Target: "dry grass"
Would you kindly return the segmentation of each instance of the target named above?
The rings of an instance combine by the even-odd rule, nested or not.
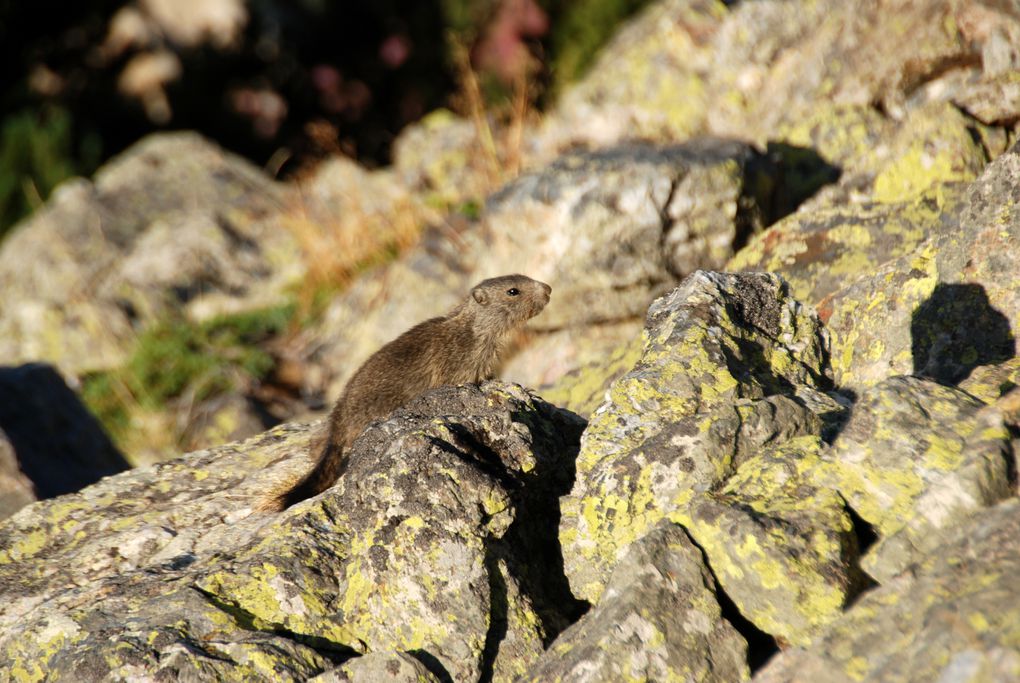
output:
[[[428,212],[408,195],[392,201],[385,211],[366,208],[360,198],[353,194],[345,196],[340,210],[320,211],[301,193],[293,208],[282,217],[282,224],[295,238],[305,261],[307,274],[296,293],[297,313],[294,321],[299,324],[315,313],[323,295],[345,288],[361,272],[397,257],[416,244],[428,219]]]
[[[340,198],[341,206],[324,207],[302,190],[302,177],[294,180],[298,188],[297,199],[283,217],[283,225],[297,241],[307,267],[307,276],[297,292],[298,315],[294,319],[300,323],[315,313],[323,297],[343,289],[359,274],[367,269],[398,257],[416,244],[425,225],[436,222],[441,216],[427,207],[424,198],[405,195],[392,200],[382,208],[367,206],[365,199],[352,190]],[[518,176],[525,163],[524,135],[528,125],[538,118],[535,102],[537,98],[533,75],[539,68],[537,61],[522,70],[512,85],[509,98],[498,106],[487,102],[483,94],[479,76],[463,43],[451,38],[460,89],[454,100],[457,110],[475,125],[474,149],[465,150],[468,162],[484,181],[470,186],[479,196],[470,199],[480,204],[488,194]],[[328,141],[320,140],[320,146],[327,147]]]
[[[518,176],[526,161],[526,151],[523,144],[525,128],[540,118],[536,105],[538,94],[536,76],[542,65],[534,58],[514,78],[507,101],[497,104],[487,101],[482,91],[479,74],[472,64],[469,51],[462,41],[454,36],[449,38],[460,91],[453,98],[456,109],[473,122],[476,133],[476,153],[473,157],[481,160],[487,188],[490,192]]]

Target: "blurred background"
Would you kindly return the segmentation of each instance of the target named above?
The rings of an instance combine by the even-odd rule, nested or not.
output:
[[[580,75],[616,26],[647,0],[448,0],[356,2],[337,0],[99,0],[83,2],[0,0],[0,235],[42,203],[57,184],[72,175],[90,176],[102,163],[150,132],[190,128],[255,162],[277,177],[286,178],[339,151],[370,167],[387,164],[393,139],[403,127],[441,106],[466,115],[479,96],[490,111],[509,107],[524,94],[529,107],[542,108],[564,84]]]

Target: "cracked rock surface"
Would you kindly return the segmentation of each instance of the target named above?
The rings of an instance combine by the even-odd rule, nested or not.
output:
[[[480,387],[445,388],[427,395],[365,432],[352,451],[349,474],[330,492],[276,516],[251,510],[271,489],[309,466],[302,454],[313,430],[296,426],[279,428],[247,442],[193,454],[181,460],[112,477],[81,492],[25,508],[0,529],[0,588],[7,599],[0,611],[0,666],[18,679],[74,677],[79,680],[138,677],[301,680],[326,671],[362,652],[409,652],[443,680],[509,680],[575,617],[578,607],[555,579],[557,495],[568,484],[582,420],[536,399],[514,385],[490,383]]]

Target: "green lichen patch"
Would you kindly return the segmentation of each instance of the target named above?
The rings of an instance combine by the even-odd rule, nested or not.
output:
[[[640,357],[643,344],[642,335],[636,335],[633,339],[620,345],[609,354],[608,358],[589,363],[571,372],[557,380],[552,386],[542,388],[542,395],[551,402],[581,415],[590,415],[603,401],[607,390],[613,382],[633,367]]]
[[[795,644],[807,644],[819,629],[839,616],[846,601],[859,586],[856,537],[842,499],[832,490],[813,484],[824,443],[816,436],[802,436],[765,450],[742,463],[719,491],[694,499],[688,510],[672,513],[669,519],[686,527],[704,553],[720,585],[737,606],[741,614],[761,630]]]
[[[785,286],[776,276],[697,273],[649,309],[641,360],[610,387],[606,402],[593,414],[581,442],[575,487],[562,506],[561,536],[567,572],[576,595],[595,601],[601,593],[609,571],[627,547],[672,511],[685,508],[696,495],[726,480],[736,466],[734,459],[768,442],[821,431],[821,421],[802,403],[793,398],[797,386],[821,388],[826,385],[826,344],[815,316],[788,296]]]
[[[782,274],[799,300],[815,304],[855,279],[870,273],[888,260],[913,253],[932,231],[940,226],[946,215],[958,211],[964,192],[963,184],[944,184],[911,199],[901,202],[868,202],[851,206],[824,206],[792,214],[756,237],[726,265],[729,270],[764,270]]]
[[[988,161],[984,149],[972,133],[974,122],[948,102],[935,102],[912,111],[892,143],[893,157],[875,177],[873,195],[877,202],[896,202],[915,196],[941,184],[975,180]]]
[[[820,102],[809,112],[793,121],[788,121],[779,127],[779,139],[789,144],[813,149],[825,159],[848,172],[863,170],[858,168],[880,142],[890,136],[894,125],[871,106],[843,104],[833,104],[829,102]]]
[[[905,567],[927,543],[931,530],[950,526],[963,516],[1010,496],[1010,435],[1001,413],[959,390],[918,378],[898,377],[884,381],[862,394],[827,458],[826,476],[850,506],[876,529],[882,539],[870,552],[865,564],[873,574],[890,575]]]
[[[860,391],[892,375],[910,373],[914,370],[912,325],[914,312],[931,297],[939,282],[938,268],[935,261],[936,245],[928,238],[914,253],[894,259],[879,267],[872,275],[863,277],[822,301],[817,308],[830,334],[832,349],[832,369],[837,384],[848,389]]]
[[[918,683],[941,680],[994,681],[1016,680],[1020,674],[1020,608],[1015,597],[1020,591],[1020,564],[1016,546],[1020,533],[1020,502],[1012,500],[980,512],[957,527],[936,532],[935,551],[925,555],[912,572],[867,593],[839,619],[823,630],[810,646],[784,651],[758,676],[763,683],[775,683],[811,680],[824,682],[890,680]]]
[[[973,396],[987,403],[993,402],[1020,385],[1020,357],[1015,357],[1003,362],[976,367],[965,379],[960,382],[959,388]]]

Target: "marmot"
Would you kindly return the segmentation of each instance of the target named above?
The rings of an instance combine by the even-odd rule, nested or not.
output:
[[[478,382],[490,378],[510,333],[543,310],[550,298],[551,286],[522,275],[509,275],[485,280],[473,287],[468,297],[445,316],[429,319],[413,327],[375,352],[352,376],[330,414],[327,437],[314,469],[287,490],[275,496],[266,508],[280,510],[325,491],[343,474],[346,466],[345,452],[371,421],[383,418],[412,399],[435,387]]]

